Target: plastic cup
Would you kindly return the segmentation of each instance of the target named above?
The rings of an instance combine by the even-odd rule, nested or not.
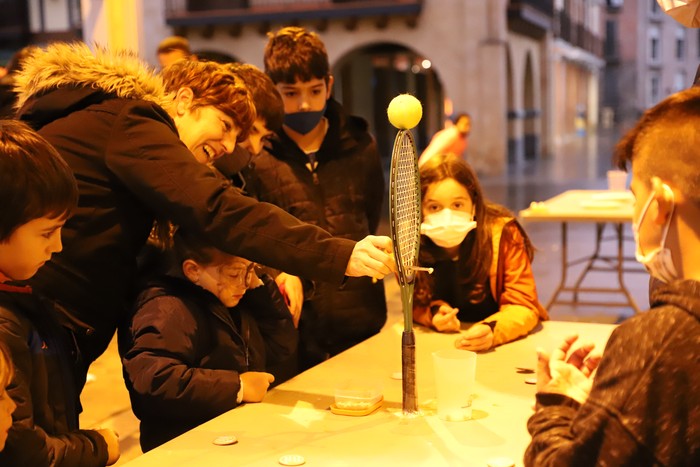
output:
[[[471,401],[475,383],[476,353],[470,351],[458,349],[444,349],[433,353],[438,418],[449,421],[459,421],[471,419],[472,415]]]
[[[622,191],[626,190],[627,176],[627,172],[619,170],[607,170],[608,189],[614,191]]]

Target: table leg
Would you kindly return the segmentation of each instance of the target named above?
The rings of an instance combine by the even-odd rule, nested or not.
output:
[[[568,225],[566,222],[562,222],[561,227],[561,244],[562,248],[561,257],[561,279],[555,291],[545,307],[548,310],[554,302],[555,303],[557,298],[562,291],[565,287],[566,280],[567,276],[568,263],[567,254],[567,229]]]
[[[594,251],[583,270],[580,274],[573,287],[573,301],[578,302],[578,295],[581,284],[588,273],[593,269],[595,262],[599,259],[602,236],[605,224],[603,223],[596,223],[596,242]]]
[[[624,240],[623,233],[624,225],[618,222],[615,226],[617,237],[618,250],[617,259],[617,265],[616,265],[619,287],[620,289],[626,297],[629,304],[633,309],[635,313],[640,313],[641,311],[636,302],[625,285],[623,276],[624,270]]]

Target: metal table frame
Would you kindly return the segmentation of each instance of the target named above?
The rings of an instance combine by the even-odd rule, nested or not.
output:
[[[556,305],[576,305],[610,307],[631,307],[636,314],[641,311],[624,282],[624,272],[638,273],[647,271],[640,268],[625,268],[625,262],[634,262],[634,258],[624,257],[624,224],[632,221],[633,207],[632,203],[621,203],[619,209],[603,209],[599,210],[581,207],[583,202],[595,199],[593,195],[609,193],[601,190],[569,190],[546,201],[538,207],[532,207],[520,212],[520,219],[525,222],[561,222],[561,278],[555,291],[547,303],[546,308]],[[568,226],[569,222],[594,222],[596,231],[594,253],[569,261],[568,248]],[[591,271],[614,272],[617,280],[617,287],[590,287],[582,285],[584,280]],[[617,293],[623,295],[625,301],[580,300],[580,293]],[[585,267],[577,276],[572,286],[567,285],[569,268],[585,262]],[[602,242],[615,239],[617,255],[606,255],[601,252]],[[614,230],[614,236],[608,237],[603,236],[606,223],[610,224]],[[564,293],[571,293],[570,301],[559,297]]]

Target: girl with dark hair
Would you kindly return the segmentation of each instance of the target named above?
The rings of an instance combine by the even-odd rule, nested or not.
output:
[[[464,161],[452,155],[439,155],[430,159],[420,168],[423,218],[421,244],[420,265],[434,268],[434,274],[418,273],[414,297],[414,321],[442,332],[459,332],[463,322],[475,323],[462,333],[455,345],[466,350],[483,351],[525,335],[541,321],[548,318],[547,313],[538,300],[531,266],[533,248],[525,232],[512,215],[505,207],[488,202],[484,197],[475,173]]]

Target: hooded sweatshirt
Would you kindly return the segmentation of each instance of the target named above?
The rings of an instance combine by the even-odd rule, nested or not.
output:
[[[166,95],[161,81],[134,56],[97,50],[94,54],[86,45],[57,43],[33,53],[26,61],[18,78],[20,116],[56,147],[76,175],[80,195],[79,204],[62,231],[63,251],[55,255],[32,280],[32,286],[47,296],[56,299],[69,311],[68,323],[73,329],[86,361],[91,362],[104,351],[134,297],[136,268],[136,258],[146,241],[155,218],[164,218],[191,231],[200,232],[215,248],[298,275],[340,283],[355,243],[350,240],[333,238],[325,231],[301,222],[278,208],[246,197],[222,181],[206,166],[198,163],[180,139],[174,122],[161,105],[173,97]]]
[[[614,331],[607,344],[587,401],[582,406],[565,396],[541,393],[537,395],[539,410],[528,420],[528,429],[533,439],[525,454],[525,466],[700,466],[700,345],[700,282],[685,280],[661,285],[651,293],[651,310],[627,320]]]

